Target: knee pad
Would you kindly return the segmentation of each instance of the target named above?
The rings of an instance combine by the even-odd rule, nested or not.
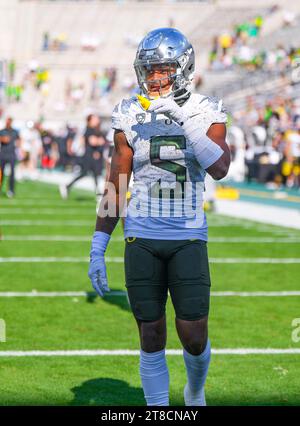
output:
[[[161,301],[153,300],[136,300],[130,302],[131,308],[135,317],[136,318],[142,321],[156,321],[160,319],[164,315],[165,311],[165,305]]]
[[[178,301],[174,303],[174,300],[173,302],[177,318],[183,320],[192,321],[201,319],[206,316],[208,316],[209,310],[209,295],[204,296],[192,297],[185,297]]]

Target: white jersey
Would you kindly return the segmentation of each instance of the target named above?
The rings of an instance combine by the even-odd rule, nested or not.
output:
[[[184,194],[184,201],[191,212],[195,196],[195,189],[194,184],[198,184],[197,188],[203,193],[204,187],[205,171],[201,167],[194,155],[193,150],[185,136],[182,127],[162,114],[151,113],[144,110],[136,97],[121,101],[115,108],[112,117],[112,128],[123,131],[134,153],[133,158],[133,182],[132,195],[128,208],[125,226],[125,236],[132,236],[165,239],[175,239],[196,238],[207,239],[206,233],[207,227],[201,198],[197,197],[197,213],[201,213],[194,221],[182,209],[182,192],[178,196],[177,188],[190,184],[194,187],[189,194]],[[222,107],[222,102],[197,94],[192,94],[182,107],[189,116],[197,115],[199,119],[199,126],[205,133],[213,123],[226,123],[226,115]],[[168,188],[166,197],[161,196],[164,187]],[[136,214],[137,206],[139,207],[139,218]],[[170,198],[172,198],[172,204],[170,213]],[[179,215],[177,206],[181,206]],[[152,200],[160,199],[158,203]]]

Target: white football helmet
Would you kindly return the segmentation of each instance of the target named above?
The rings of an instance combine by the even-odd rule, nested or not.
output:
[[[192,46],[185,36],[179,31],[173,28],[161,28],[152,31],[145,36],[140,43],[137,51],[134,66],[140,88],[144,95],[150,99],[153,99],[150,94],[148,85],[150,80],[147,80],[147,75],[153,66],[162,65],[167,66],[169,70],[168,74],[168,78],[171,82],[171,86],[167,92],[162,91],[162,79],[151,80],[151,84],[158,84],[160,88],[160,96],[165,97],[172,96],[175,101],[186,98],[189,94],[191,89],[191,82],[193,78],[195,63],[195,59],[194,50]]]

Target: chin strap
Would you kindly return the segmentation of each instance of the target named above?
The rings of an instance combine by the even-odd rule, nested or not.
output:
[[[174,97],[174,101],[180,106],[181,106],[190,98],[191,94],[191,92],[189,91],[184,91],[186,92],[182,94],[182,95]]]
[[[160,97],[165,98],[167,98],[172,97],[175,102],[180,106],[181,106],[189,99],[191,95],[191,91],[184,88],[182,89],[177,89],[175,92],[171,90],[167,95],[161,96],[150,97],[148,92],[145,93],[144,91],[146,97],[151,101],[156,99]]]

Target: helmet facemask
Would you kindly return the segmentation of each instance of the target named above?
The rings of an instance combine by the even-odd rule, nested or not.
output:
[[[172,96],[175,100],[177,99],[176,94],[179,92],[184,92],[184,90],[188,85],[182,74],[181,68],[177,62],[169,62],[163,63],[148,63],[135,65],[135,69],[139,85],[145,96],[151,100],[160,97],[166,98]],[[157,78],[155,75],[161,73],[161,77]]]
[[[152,63],[140,64],[135,66],[135,70],[137,75],[139,85],[144,94],[150,99],[154,99],[158,97],[169,97],[172,93],[172,89],[176,79],[177,75],[177,65],[175,62],[169,63]]]

